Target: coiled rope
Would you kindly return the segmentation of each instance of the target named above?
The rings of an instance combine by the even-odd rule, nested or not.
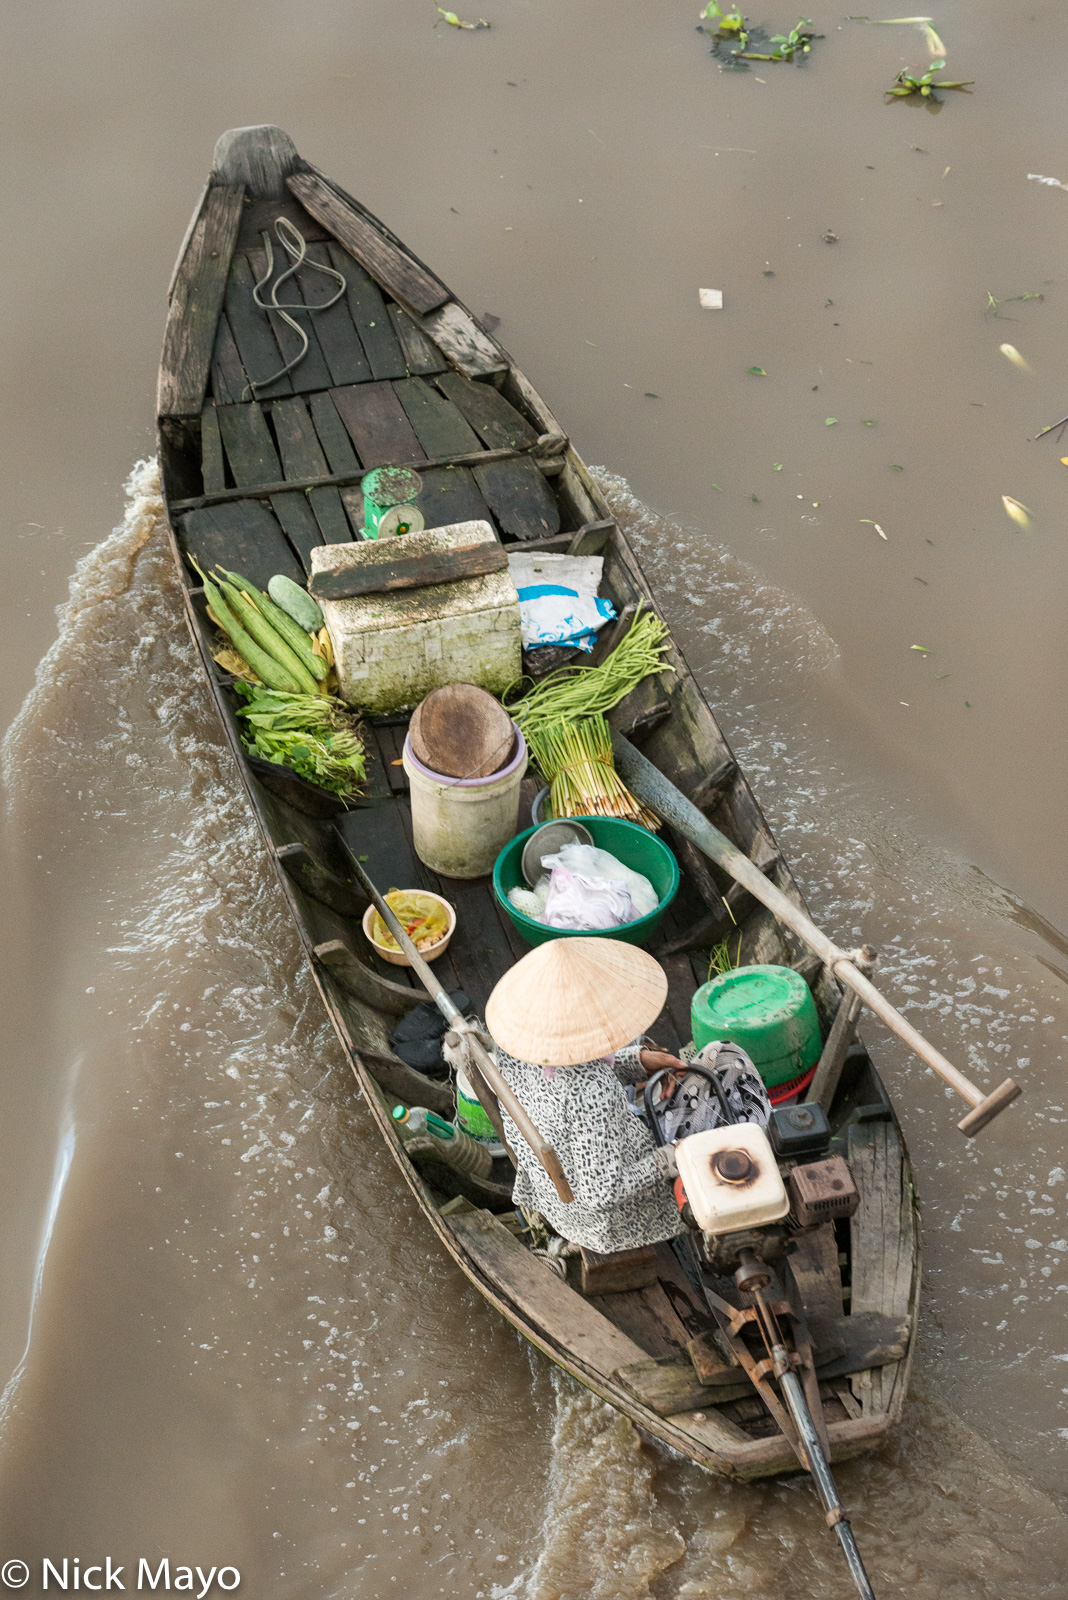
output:
[[[263,277],[254,285],[253,300],[265,312],[275,311],[285,323],[296,332],[302,343],[299,353],[276,373],[264,380],[250,380],[245,393],[271,385],[293,370],[307,355],[309,344],[308,334],[289,313],[300,310],[310,314],[323,311],[335,305],[348,287],[342,272],[307,258],[307,242],[297,227],[285,217],[277,217],[275,224],[276,237],[293,264],[278,277],[271,290],[269,303],[260,296],[274,274],[274,257],[270,234],[266,230],[262,233],[267,261],[267,269]],[[320,305],[280,302],[278,296],[280,289],[287,279],[294,276],[302,266],[324,274],[336,280],[339,286],[332,298]]]

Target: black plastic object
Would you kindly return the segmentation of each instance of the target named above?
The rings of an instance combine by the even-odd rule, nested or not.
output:
[[[801,1157],[821,1154],[827,1151],[830,1141],[830,1127],[822,1107],[815,1103],[803,1103],[773,1109],[769,1125],[770,1140],[776,1155],[786,1158]]]
[[[414,1069],[430,1077],[445,1078],[448,1069],[442,1053],[441,1042],[449,1026],[434,1002],[425,1002],[410,1010],[396,1027],[390,1037],[390,1046],[396,1055]],[[452,991],[449,997],[460,1011],[465,1014],[470,1010],[470,999],[463,991]]]

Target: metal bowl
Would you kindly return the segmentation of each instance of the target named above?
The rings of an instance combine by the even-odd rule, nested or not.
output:
[[[534,888],[543,875],[542,858],[557,853],[564,845],[572,843],[593,844],[592,834],[584,825],[572,819],[559,819],[542,824],[528,840],[523,850],[521,864],[523,878],[529,887]]]

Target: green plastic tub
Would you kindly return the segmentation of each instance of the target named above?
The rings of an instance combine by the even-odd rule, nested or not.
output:
[[[597,817],[575,818],[589,829],[595,845],[608,851],[624,864],[648,878],[659,897],[657,907],[647,915],[617,928],[581,931],[551,928],[527,916],[512,906],[507,897],[509,889],[526,886],[520,869],[523,848],[535,829],[530,828],[517,835],[500,853],[493,869],[493,886],[495,897],[524,939],[534,946],[553,939],[575,937],[601,937],[643,946],[658,928],[679,887],[679,868],[672,851],[654,834],[639,825],[620,819]]]
[[[793,969],[776,965],[753,965],[732,970],[699,987],[692,1000],[691,1012],[694,1046],[699,1050],[712,1040],[730,1041],[744,1049],[756,1066],[769,1089],[801,1076],[816,1064],[821,1052],[821,1035],[815,1003],[806,981]]]

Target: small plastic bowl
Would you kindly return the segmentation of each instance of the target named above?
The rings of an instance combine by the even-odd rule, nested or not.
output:
[[[404,892],[419,895],[438,904],[445,909],[448,919],[447,931],[432,945],[422,949],[418,952],[426,962],[431,963],[446,951],[456,926],[456,912],[454,907],[442,897],[430,891],[413,890]],[[365,911],[362,921],[363,932],[374,950],[384,961],[397,966],[410,967],[409,958],[400,950],[387,947],[379,943],[372,937],[371,929],[377,908],[372,904]]]

